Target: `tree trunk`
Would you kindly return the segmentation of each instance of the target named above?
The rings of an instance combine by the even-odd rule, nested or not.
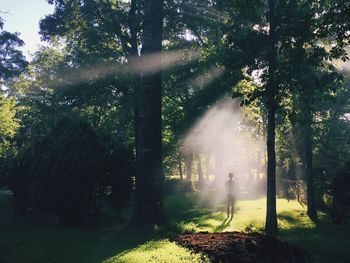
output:
[[[209,159],[209,154],[206,154],[205,157],[204,161],[205,163],[205,173],[203,175],[208,183],[209,181],[209,161],[210,157]]]
[[[304,137],[303,141],[305,150],[305,171],[307,190],[307,207],[308,205],[307,212],[308,216],[313,220],[317,220],[316,204],[315,199],[313,180],[313,162],[312,143],[313,139],[312,134],[312,116],[311,109],[310,105],[308,101],[306,101],[304,107],[305,107],[304,112],[304,116],[305,120],[304,125]]]
[[[118,124],[117,128],[116,141],[116,147],[114,148],[118,149],[121,147],[126,146],[124,145],[125,141],[126,130],[127,108],[124,101],[120,108],[120,115]]]
[[[196,154],[197,160],[197,165],[198,181],[198,187],[200,188],[202,187],[204,182],[202,165],[201,162],[201,157],[199,153]]]
[[[180,154],[178,156],[178,166],[180,178],[180,180],[183,180],[183,175],[182,160]]]
[[[128,16],[128,22],[130,30],[130,43],[131,47],[130,52],[130,57],[133,58],[138,57],[138,47],[137,34],[140,33],[140,29],[138,25],[137,16],[137,10],[140,10],[140,5],[139,0],[131,0],[129,13]],[[135,145],[135,149],[136,147],[138,138],[137,133],[138,135],[138,120],[139,108],[138,104],[140,93],[139,89],[141,84],[141,75],[139,72],[135,72],[133,76],[134,77],[133,82],[131,85],[131,90],[133,91],[134,107],[134,129]]]
[[[186,164],[186,179],[187,181],[191,181],[192,179],[192,166],[193,158],[193,154],[191,151],[191,153],[187,155],[185,160]]]
[[[32,158],[34,159],[36,155],[36,129],[34,125],[33,124],[30,128],[31,134],[31,148]]]
[[[277,232],[276,196],[276,165],[275,142],[275,129],[276,107],[276,90],[277,88],[275,75],[277,58],[276,37],[276,4],[275,0],[268,0],[269,10],[269,17],[268,17],[270,24],[269,38],[270,42],[269,62],[267,90],[268,96],[268,116],[267,139],[267,154],[268,158],[267,169],[267,200],[266,219],[265,228],[267,236],[276,236]]]
[[[261,150],[258,145],[257,154],[257,163],[256,168],[257,172],[256,175],[258,176],[260,175],[261,165]]]
[[[156,66],[159,70],[151,74],[143,74],[141,80],[141,84],[136,97],[138,109],[137,116],[137,133],[136,156],[136,201],[134,213],[134,222],[140,226],[147,227],[156,224],[161,224],[165,223],[165,218],[163,206],[163,185],[162,156],[161,116],[161,58],[157,56],[153,58],[152,64]],[[161,53],[162,37],[162,19],[163,0],[144,0],[144,13],[142,55],[157,53]]]

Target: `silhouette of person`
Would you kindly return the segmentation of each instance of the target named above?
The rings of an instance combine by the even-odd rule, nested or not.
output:
[[[227,199],[227,219],[231,214],[231,218],[233,217],[235,202],[236,196],[235,187],[235,183],[233,179],[234,176],[233,173],[229,173],[228,178],[228,179],[225,185],[226,189]]]

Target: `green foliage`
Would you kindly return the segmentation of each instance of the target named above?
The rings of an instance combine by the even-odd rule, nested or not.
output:
[[[0,85],[2,86],[4,81],[19,75],[23,72],[27,64],[25,58],[19,48],[24,45],[24,42],[19,38],[18,33],[11,33],[3,30],[3,20],[0,16]]]
[[[39,209],[50,212],[53,212],[65,220],[75,223],[80,221],[84,215],[91,213],[98,197],[96,193],[100,175],[101,177],[105,172],[102,165],[105,153],[102,147],[98,141],[95,132],[87,123],[77,120],[63,120],[56,125],[52,134],[45,140],[41,141],[42,149],[39,145],[39,154],[34,169],[36,175],[34,179],[33,185],[34,205]]]
[[[11,170],[12,162],[11,160],[15,157],[17,153],[17,149],[14,147],[15,143],[15,137],[19,130],[20,124],[20,120],[16,116],[18,109],[15,99],[11,97],[6,97],[0,93],[0,185],[5,185],[6,183],[9,172]]]
[[[0,94],[0,157],[5,157],[6,152],[9,147],[11,143],[11,139],[13,139],[20,125],[19,120],[16,116],[17,107],[16,106],[16,102],[14,98],[8,97],[3,96],[3,94]]]

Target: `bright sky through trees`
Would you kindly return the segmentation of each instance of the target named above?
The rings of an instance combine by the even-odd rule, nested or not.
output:
[[[20,32],[20,38],[25,42],[25,46],[21,49],[24,51],[24,55],[29,58],[31,53],[35,52],[39,44],[41,44],[39,33],[39,20],[45,17],[45,15],[53,12],[53,6],[48,4],[46,0],[0,0],[0,6],[1,16],[5,21],[4,25],[4,29],[10,32]]]

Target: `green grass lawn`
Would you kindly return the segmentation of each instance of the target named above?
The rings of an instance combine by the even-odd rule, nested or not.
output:
[[[153,235],[129,232],[121,232],[118,227],[83,229],[79,229],[47,225],[43,226],[21,223],[0,221],[0,263],[15,263],[19,262],[34,263],[68,263],[72,262],[101,263],[128,262],[203,262],[207,259],[201,255],[192,253],[168,240],[174,233],[184,231],[210,231],[214,232],[238,230],[247,231],[261,231],[264,223],[265,213],[265,199],[241,201],[237,203],[236,212],[232,221],[227,221],[223,206],[209,208],[203,204],[198,204],[198,196],[194,194],[179,194],[166,197],[166,212],[172,223],[170,229],[154,231]],[[350,262],[350,256],[346,253],[349,246],[350,229],[348,225],[334,225],[324,214],[320,215],[320,222],[317,226],[305,216],[306,207],[301,206],[298,202],[278,199],[277,204],[280,230],[279,234],[280,238],[301,246],[311,253],[315,262]],[[4,199],[0,201],[0,217],[5,215],[7,203]]]

